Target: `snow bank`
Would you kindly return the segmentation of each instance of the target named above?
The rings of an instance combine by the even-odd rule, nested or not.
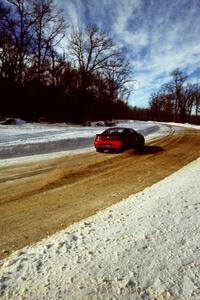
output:
[[[8,126],[13,125],[24,125],[26,122],[24,120],[17,118],[8,118],[4,119],[4,120],[0,122],[0,125],[5,125],[3,126],[8,125],[10,125]]]
[[[200,125],[196,125],[187,123],[181,123],[169,122],[167,123],[161,123],[163,124],[177,126],[188,128],[196,129],[200,129]]]
[[[17,145],[45,143],[54,141],[63,140],[69,140],[81,138],[89,138],[93,137],[97,134],[101,132],[108,127],[94,127],[72,126],[68,126],[63,124],[59,124],[55,125],[46,124],[26,123],[27,124],[13,125],[0,125],[0,147],[9,146],[13,146]],[[159,126],[152,123],[137,121],[128,121],[126,122],[118,123],[117,126],[131,127],[139,131],[143,130],[147,135],[149,131],[151,132],[159,130]],[[144,130],[147,129],[147,131]]]
[[[200,170],[200,158],[169,177],[137,194],[99,213],[95,216],[86,219],[32,246],[27,247],[15,253],[8,258],[3,260],[0,273],[1,295],[2,299],[68,299],[72,300],[85,299],[127,299],[141,300],[160,299],[164,300],[171,299],[200,300],[200,237],[199,233],[200,225],[200,187],[198,179]]]
[[[105,128],[94,127],[68,126],[61,124],[57,125],[41,124],[30,124],[26,123],[19,126],[15,125],[0,125],[0,164],[3,160],[13,158],[13,157],[28,156],[36,155],[54,153],[54,156],[60,155],[60,151],[69,151],[91,147],[92,147],[95,135],[103,131]],[[133,121],[127,121],[116,124],[119,126],[131,127],[144,135],[146,140],[158,135],[165,135],[170,131],[169,127],[151,122]]]
[[[102,129],[96,128],[76,126],[59,125],[41,124],[32,123],[27,123],[22,125],[0,125],[1,146],[17,145],[22,144],[30,144],[47,142],[60,140],[67,139],[86,138],[95,136],[96,131],[101,133]]]

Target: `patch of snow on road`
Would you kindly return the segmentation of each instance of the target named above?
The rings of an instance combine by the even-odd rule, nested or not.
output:
[[[127,199],[93,216],[73,225],[66,229],[32,246],[27,247],[15,253],[1,262],[0,281],[2,299],[68,299],[72,300],[83,299],[121,299],[148,300],[152,299],[163,300],[171,299],[200,300],[200,217],[200,187],[199,182],[200,158],[162,181]]]

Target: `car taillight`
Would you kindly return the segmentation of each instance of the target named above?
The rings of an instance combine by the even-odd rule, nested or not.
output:
[[[103,136],[99,135],[96,135],[96,141],[103,140],[104,139]]]

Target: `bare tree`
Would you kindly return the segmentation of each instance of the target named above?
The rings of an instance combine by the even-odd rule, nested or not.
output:
[[[10,79],[14,80],[16,71],[17,61],[17,53],[13,44],[13,40],[12,36],[7,27],[7,19],[10,18],[10,11],[7,7],[2,4],[0,4],[0,74],[1,78]]]
[[[124,99],[128,99],[130,93],[133,89],[134,84],[135,80],[132,79],[133,75],[132,71],[131,71],[129,63],[121,56],[123,55],[118,55],[117,59],[115,60],[109,61],[103,72],[103,74],[106,80],[109,87],[109,90],[112,97],[113,101],[118,98]]]
[[[25,0],[7,0],[8,5],[9,4],[12,11],[12,19],[9,15],[6,21],[7,25],[7,29],[11,37],[12,37],[13,47],[17,54],[17,81],[21,86],[24,80],[25,70],[27,64],[27,60],[28,54],[30,50],[30,45],[32,36],[31,35],[31,28],[34,22],[30,8],[31,1]]]
[[[128,98],[133,89],[134,82],[135,82],[132,78],[133,75],[130,69],[130,65],[129,64],[122,55],[122,53],[118,53],[115,60],[113,59],[109,61],[108,62],[103,71],[103,76],[105,79],[106,84],[109,97],[110,100],[108,104],[108,110],[107,117],[108,119],[112,119],[112,111],[113,103],[118,100],[121,99],[128,101]]]
[[[92,26],[82,30],[74,31],[71,36],[70,41],[71,53],[76,63],[77,67],[80,71],[82,73],[83,79],[88,79],[90,75],[101,71],[107,67],[109,60],[116,58],[119,52],[113,44],[112,40],[105,33],[100,31],[96,26]]]
[[[51,63],[52,70],[51,74],[53,75],[52,80],[54,83],[55,79],[56,55],[55,49],[63,38],[65,34],[66,24],[64,20],[63,14],[62,10],[57,8],[54,4],[54,0],[35,0],[32,5],[33,14],[35,21],[32,27],[33,33],[33,38],[34,42],[32,52],[33,50],[33,57],[34,65],[38,82],[44,79],[44,75],[49,67],[49,63]]]
[[[197,117],[200,113],[200,88],[199,84],[195,83],[197,84],[187,84],[185,92],[186,102],[186,111],[188,115],[195,114]]]
[[[185,88],[184,86],[187,79],[187,76],[183,75],[183,71],[182,73],[179,69],[175,69],[170,75],[172,76],[172,80],[171,81],[168,85],[168,90],[171,91],[173,98],[172,100],[174,105],[174,113],[175,121],[179,120],[178,119],[178,117],[179,115],[181,119],[184,118],[185,118],[186,100],[184,96]]]
[[[151,96],[150,104],[150,108],[153,114],[157,112],[159,118],[166,120],[170,120],[184,122],[191,116],[195,113],[197,117],[199,112],[200,94],[199,84],[193,84],[187,83],[187,76],[183,74],[180,70],[176,69],[171,73],[172,77],[171,81],[167,83],[162,85],[159,91]]]
[[[113,102],[123,96],[128,98],[128,95],[130,91],[127,84],[131,82],[130,75],[130,69],[129,64],[124,60],[125,54],[114,45],[112,39],[107,34],[103,32],[95,25],[86,27],[84,30],[78,30],[73,32],[70,39],[70,43],[71,55],[80,74],[80,91],[86,103],[91,91],[95,94],[95,84],[97,89],[99,85],[94,82],[95,75],[102,78],[101,85],[104,80],[104,92],[100,92],[100,94],[104,95],[104,99],[109,99],[107,113],[106,119],[111,118],[112,104]]]
[[[66,27],[62,13],[54,4],[54,0],[5,0],[5,8],[0,2],[0,87],[1,95],[7,100],[2,103],[0,110],[2,115],[13,114],[20,117],[35,118],[43,117],[52,120],[58,119],[82,122],[90,119],[94,119],[103,116],[109,102],[112,107],[111,111],[115,112],[115,115],[122,116],[129,111],[127,103],[121,98],[127,98],[129,93],[130,76],[129,67],[123,58],[123,54],[113,43],[109,37],[95,26],[88,27],[84,30],[75,31],[71,37],[71,53],[67,52],[63,56],[58,51],[58,46],[64,36]]]

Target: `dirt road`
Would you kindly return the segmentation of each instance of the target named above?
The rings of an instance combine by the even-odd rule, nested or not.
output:
[[[147,144],[142,153],[136,153],[133,151],[127,151],[121,154],[115,154],[107,153],[103,154],[92,152],[59,158],[41,162],[30,163],[0,168],[0,258],[4,257],[13,251],[21,248],[26,245],[33,243],[51,234],[68,226],[74,222],[91,215],[147,187],[169,175],[196,158],[200,156],[200,131],[192,129],[187,129],[177,132],[172,131],[167,137],[153,141]]]

